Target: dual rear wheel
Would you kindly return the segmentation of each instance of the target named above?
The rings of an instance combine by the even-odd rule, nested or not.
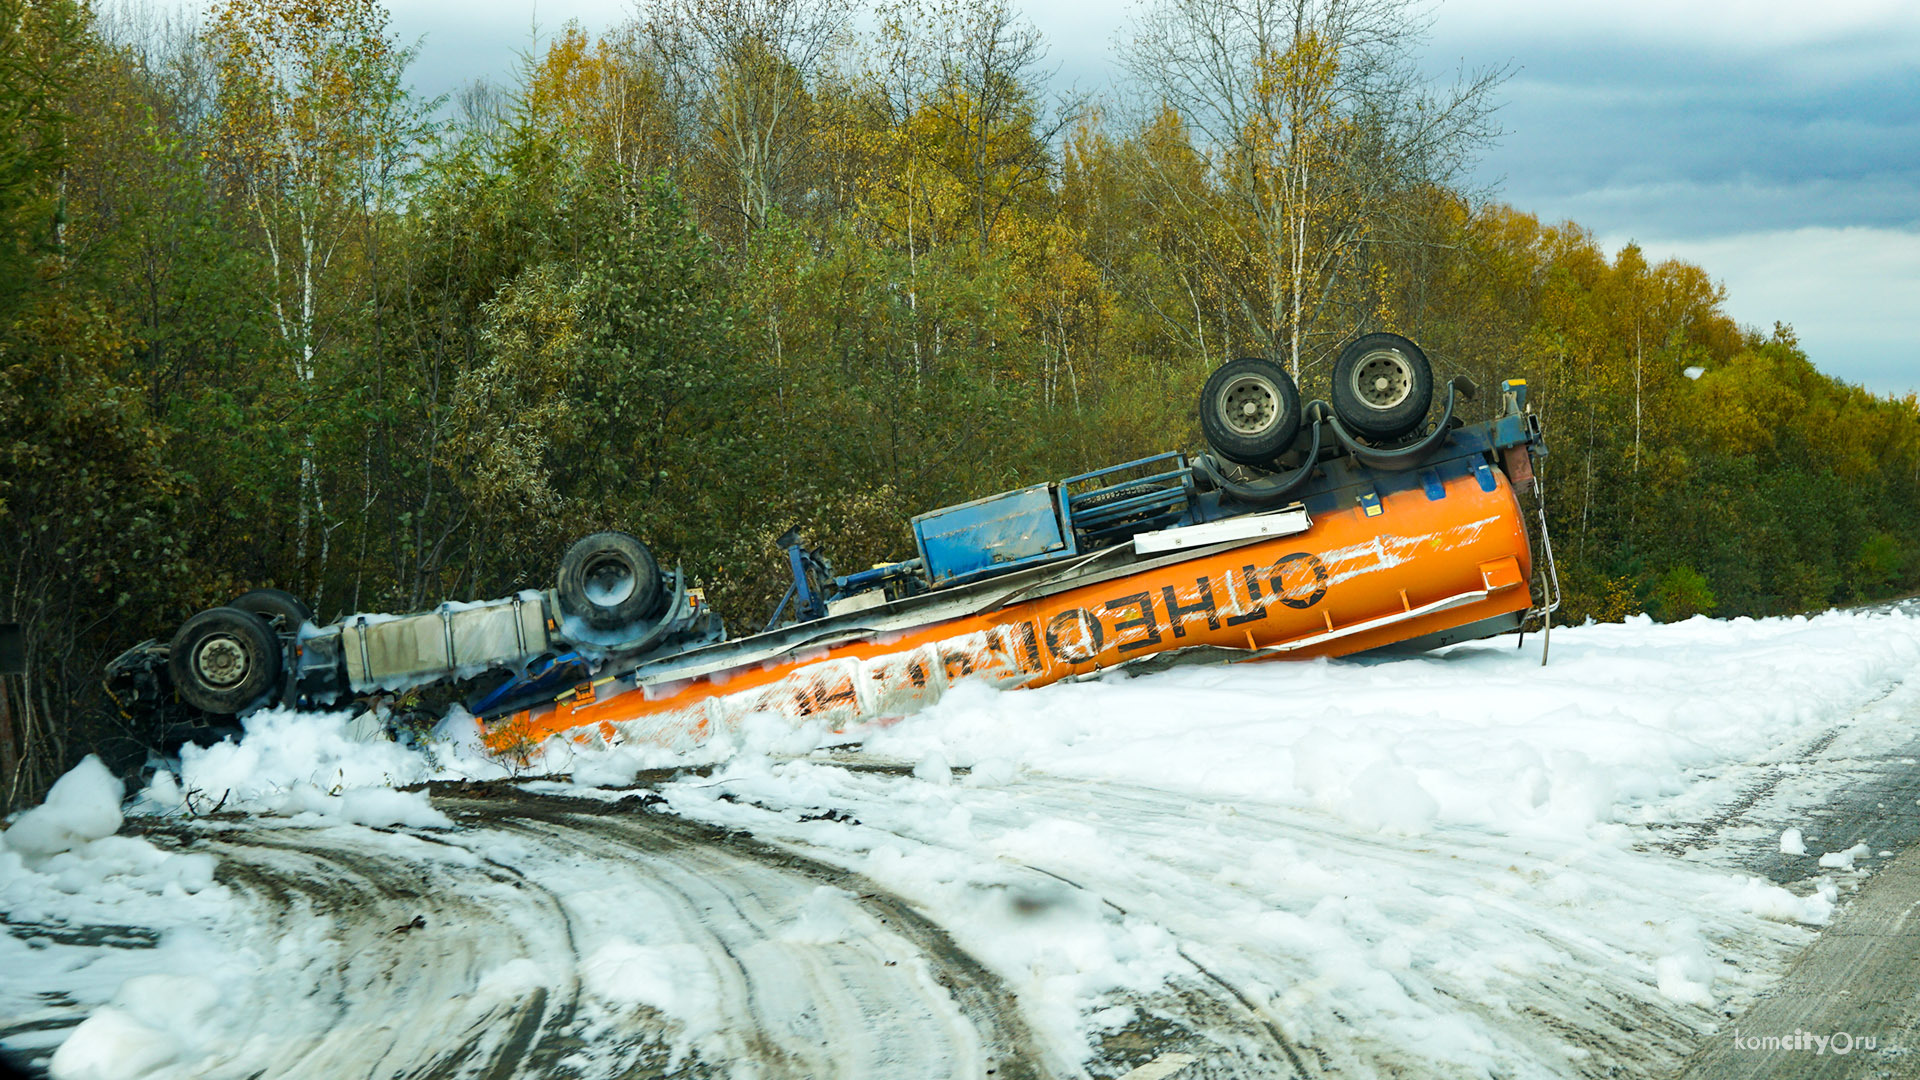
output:
[[[1270,360],[1249,357],[1232,360],[1212,373],[1202,390],[1200,412],[1202,429],[1208,443],[1221,455],[1237,463],[1259,467],[1268,466],[1292,445],[1301,427],[1301,409],[1297,387],[1284,368]]]
[[[1405,437],[1421,426],[1431,405],[1434,389],[1431,366],[1423,351],[1411,340],[1392,333],[1375,333],[1361,337],[1343,349],[1332,374],[1331,403],[1338,418],[1355,434],[1375,442],[1388,442]]]
[[[1337,358],[1332,375],[1331,405],[1338,420],[1355,435],[1376,442],[1391,442],[1412,433],[1423,422],[1433,399],[1433,380],[1430,363],[1422,350],[1407,338],[1391,333],[1373,333],[1350,343]],[[1202,389],[1200,405],[1201,426],[1208,443],[1223,457],[1240,464],[1267,469],[1293,445],[1303,423],[1298,388],[1286,370],[1271,360],[1249,357],[1233,360],[1213,372]]]

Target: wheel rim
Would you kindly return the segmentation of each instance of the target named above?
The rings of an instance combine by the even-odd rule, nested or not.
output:
[[[596,606],[604,608],[618,605],[633,595],[637,587],[637,577],[626,560],[615,555],[606,555],[588,562],[583,572],[583,590],[587,599]]]
[[[250,667],[250,657],[244,644],[234,637],[219,635],[207,639],[194,651],[194,665],[196,673],[208,685],[222,688],[235,686],[245,679]]]
[[[1234,380],[1226,387],[1220,397],[1217,412],[1222,423],[1235,434],[1245,436],[1258,435],[1273,427],[1279,420],[1281,409],[1281,398],[1278,388],[1268,379],[1260,376],[1246,375]]]
[[[1413,389],[1413,374],[1411,364],[1398,350],[1385,349],[1366,353],[1354,367],[1350,381],[1350,388],[1358,400],[1369,408],[1382,411],[1392,409],[1408,399]]]

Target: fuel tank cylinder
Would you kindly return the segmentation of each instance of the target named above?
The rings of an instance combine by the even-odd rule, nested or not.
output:
[[[1367,492],[1315,510],[1305,533],[1197,552],[1191,559],[1155,562],[1150,568],[1051,582],[1047,593],[980,609],[930,609],[926,624],[809,646],[672,681],[616,680],[582,688],[562,700],[486,723],[482,740],[496,754],[525,760],[553,736],[582,743],[639,741],[689,747],[756,714],[773,714],[838,730],[908,714],[935,701],[950,686],[970,679],[1005,688],[1036,687],[1180,650],[1205,647],[1210,658],[1231,662],[1347,655],[1475,625],[1495,625],[1532,606],[1529,539],[1516,495],[1502,471],[1484,466],[1381,494]]]

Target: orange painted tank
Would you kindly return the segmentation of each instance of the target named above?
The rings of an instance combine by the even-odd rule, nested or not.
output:
[[[1357,505],[1317,513],[1308,531],[1171,560],[1144,560],[1137,571],[1121,567],[1045,595],[958,615],[664,682],[608,680],[557,702],[483,724],[483,742],[496,754],[526,760],[555,735],[579,743],[643,741],[684,748],[757,714],[773,714],[841,729],[910,713],[936,700],[948,686],[971,679],[1003,687],[1037,687],[1176,650],[1210,646],[1220,659],[1252,660],[1346,655],[1524,611],[1532,605],[1530,548],[1521,509],[1505,474],[1495,469],[1490,491],[1470,475],[1450,479],[1441,499],[1418,486],[1384,495],[1372,513]]]

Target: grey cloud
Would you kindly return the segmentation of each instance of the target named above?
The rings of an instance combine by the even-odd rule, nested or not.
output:
[[[1851,41],[1760,53],[1683,45],[1598,40],[1582,43],[1480,42],[1467,64],[1514,62],[1524,66],[1506,86],[1501,121],[1510,134],[1483,161],[1481,180],[1499,181],[1508,200],[1553,216],[1570,216],[1605,231],[1637,224],[1675,235],[1845,224],[1920,225],[1920,65],[1894,62]]]
[[[1504,200],[1549,220],[1571,219],[1595,230],[1609,249],[1638,238],[1655,258],[1674,254],[1701,265],[1728,286],[1728,311],[1741,322],[1764,329],[1776,320],[1789,321],[1820,368],[1884,394],[1920,390],[1920,365],[1910,357],[1920,335],[1920,104],[1920,22],[1809,42],[1763,47],[1741,41],[1736,31],[1707,41],[1624,33],[1520,39],[1493,32],[1434,43],[1428,70],[1443,78],[1455,68],[1515,64],[1500,118],[1509,134],[1483,158],[1479,179]],[[1435,33],[1449,31],[1443,11]]]

